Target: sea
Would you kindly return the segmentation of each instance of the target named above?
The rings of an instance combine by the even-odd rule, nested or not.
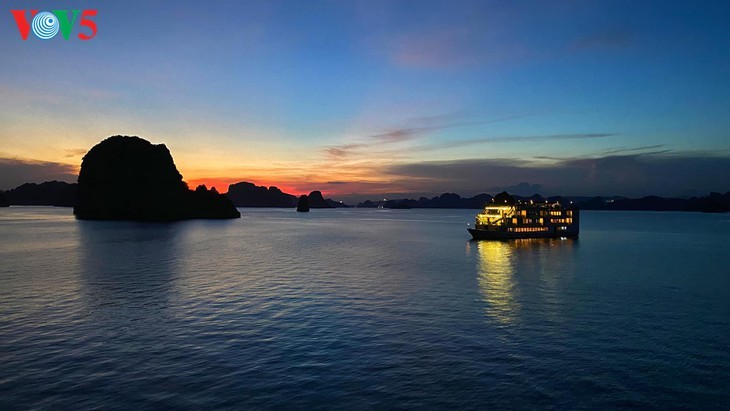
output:
[[[580,238],[472,242],[466,229],[477,210],[439,210],[335,209],[298,213],[290,209],[241,209],[242,219],[151,223],[76,221],[69,208],[15,207],[0,209],[0,410],[125,409],[414,409],[727,409],[730,403],[730,214],[582,211]]]

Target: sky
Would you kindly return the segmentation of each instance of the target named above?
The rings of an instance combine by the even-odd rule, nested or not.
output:
[[[2,2],[0,21],[0,189],[10,189],[22,183],[54,180],[75,181],[84,153],[109,135],[136,135],[167,146],[190,187],[203,183],[225,192],[229,183],[247,181],[298,194],[320,189],[326,196],[349,201],[371,198],[432,196],[451,191],[466,196],[506,189],[516,194],[632,196],[657,195],[687,197],[730,188],[730,3],[715,1],[406,1],[355,0],[329,1],[11,1]],[[23,41],[10,10],[95,9],[98,33],[86,42],[77,36],[90,30],[75,23],[68,41],[60,35],[44,41],[31,34]]]

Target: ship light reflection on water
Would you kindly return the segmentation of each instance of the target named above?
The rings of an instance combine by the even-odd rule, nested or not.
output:
[[[552,239],[516,239],[508,241],[470,241],[467,246],[467,253],[475,246],[478,255],[476,260],[477,278],[480,293],[487,306],[485,312],[488,317],[506,325],[519,321],[524,301],[529,301],[540,306],[541,315],[550,317],[558,313],[552,312],[560,306],[561,280],[569,280],[572,276],[572,262],[576,249],[577,241],[568,238]],[[525,273],[534,273],[526,276]]]
[[[514,269],[514,250],[508,242],[496,241],[481,241],[476,243],[478,258],[477,262],[479,287],[484,301],[488,305],[485,311],[488,316],[502,323],[509,324],[514,322],[519,311],[520,307],[515,296]]]

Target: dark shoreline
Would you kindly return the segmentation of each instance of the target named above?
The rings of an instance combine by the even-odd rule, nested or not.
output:
[[[640,198],[610,197],[553,196],[543,197],[537,194],[530,197],[514,196],[518,200],[573,202],[580,210],[637,211],[673,211],[719,213],[730,212],[730,191],[723,194],[714,192],[701,197],[681,198],[668,198],[656,196],[648,196]],[[312,208],[376,208],[399,209],[425,208],[442,209],[480,209],[493,198],[488,194],[480,194],[468,199],[452,193],[447,193],[431,198],[422,197],[417,200],[407,198],[375,201],[367,200],[352,206],[329,199],[323,199],[320,192],[312,192],[317,194],[317,200]],[[5,198],[6,202],[0,201],[0,206],[27,205],[73,207],[78,184],[55,181],[38,184],[28,183],[4,192],[0,191],[0,198]],[[231,200],[237,208],[295,208],[297,202],[283,201],[278,197],[287,196],[295,197],[274,188],[259,187],[249,183],[245,183],[246,190],[237,190]],[[279,196],[259,196],[264,189],[268,193],[273,192]],[[242,182],[231,186],[242,186]],[[231,193],[225,193],[229,198]]]

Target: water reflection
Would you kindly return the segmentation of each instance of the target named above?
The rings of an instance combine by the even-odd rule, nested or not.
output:
[[[82,252],[80,276],[85,307],[89,320],[100,326],[108,326],[122,332],[147,326],[156,326],[170,316],[168,309],[175,278],[178,241],[179,224],[147,224],[120,222],[79,221],[80,241]]]
[[[484,300],[487,304],[486,314],[502,323],[512,323],[519,311],[520,307],[515,295],[514,268],[514,254],[510,243],[501,241],[480,241],[475,243],[477,250],[477,267],[479,287]]]
[[[483,300],[487,305],[486,314],[501,323],[508,324],[515,322],[518,318],[525,302],[539,305],[542,315],[550,316],[550,311],[560,306],[561,285],[558,279],[565,278],[566,273],[572,274],[572,255],[578,240],[568,239],[520,239],[507,241],[472,241],[467,244],[467,255],[475,246],[477,253],[476,267],[478,281]]]
[[[0,232],[2,236],[0,243],[0,325],[5,321],[25,321],[29,324],[59,325],[67,323],[69,319],[60,320],[59,312],[72,312],[77,315],[79,303],[79,291],[81,286],[77,274],[80,270],[81,258],[79,243],[79,233],[72,218],[65,216],[60,208],[17,207],[3,210],[0,217]]]

